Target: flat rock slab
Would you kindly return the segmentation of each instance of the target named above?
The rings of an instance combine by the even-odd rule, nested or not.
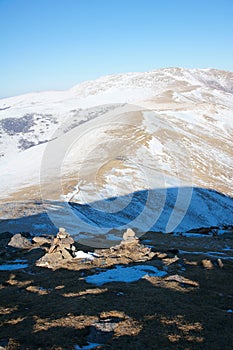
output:
[[[8,245],[13,247],[16,248],[27,249],[32,247],[33,246],[31,242],[26,238],[24,237],[19,233],[20,234],[16,234],[13,236],[8,244]]]

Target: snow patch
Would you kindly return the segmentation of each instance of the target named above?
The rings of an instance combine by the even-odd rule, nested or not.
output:
[[[5,264],[1,264],[0,267],[0,271],[11,271],[21,269],[27,268],[28,266],[28,264],[25,264],[26,260],[18,259],[17,259],[13,261]]]
[[[104,344],[96,343],[88,342],[88,344],[84,346],[75,345],[75,347],[74,345],[75,350],[89,350],[94,349],[98,346],[100,346]]]
[[[125,266],[118,265],[113,269],[102,272],[99,273],[91,276],[87,276],[85,279],[87,283],[89,283],[97,285],[102,285],[106,283],[115,282],[125,282],[127,283],[134,282],[140,279],[145,275],[161,277],[166,275],[166,272],[157,269],[156,267],[147,265],[140,265],[128,267],[123,267]]]
[[[81,259],[94,260],[94,257],[92,253],[86,253],[80,250],[80,251],[75,252],[75,258],[77,259]]]

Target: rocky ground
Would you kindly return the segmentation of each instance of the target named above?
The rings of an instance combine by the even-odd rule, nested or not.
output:
[[[0,257],[0,349],[14,350],[19,349],[151,349],[232,349],[233,335],[233,234],[217,236],[205,234],[190,236],[148,233],[138,240],[130,229],[124,234],[122,242],[108,249],[97,249],[88,253],[88,248],[75,241],[61,228],[56,237],[34,237],[24,234],[12,235],[8,233],[1,234],[0,239],[1,252]]]

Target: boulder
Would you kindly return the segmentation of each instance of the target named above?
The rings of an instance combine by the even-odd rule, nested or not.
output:
[[[58,263],[62,260],[62,254],[61,256],[60,252],[58,252],[51,254],[47,253],[42,257],[38,260],[36,262],[36,266],[42,267],[46,267],[51,268],[53,269],[57,267]]]
[[[13,247],[15,248],[28,249],[32,247],[32,243],[26,238],[24,237],[19,233],[20,234],[16,234],[13,236],[8,244],[8,245]]]

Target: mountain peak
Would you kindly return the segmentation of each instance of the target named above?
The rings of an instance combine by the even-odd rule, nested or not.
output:
[[[192,69],[173,67],[168,68],[163,68],[145,72],[138,72],[124,73],[104,76],[92,81],[86,81],[75,86],[70,91],[79,96],[95,95],[103,92],[109,89],[126,88],[126,87],[145,88],[161,90],[161,83],[165,90],[165,88],[169,89],[171,84],[173,86],[176,81],[182,81],[189,85],[197,85],[197,84],[208,87],[219,89],[231,93],[233,92],[233,73],[226,71],[211,68],[201,69]]]

